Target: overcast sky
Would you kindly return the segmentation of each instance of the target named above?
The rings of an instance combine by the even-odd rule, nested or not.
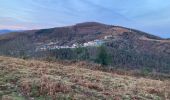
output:
[[[74,24],[82,22],[93,21],[100,22],[108,24],[117,25],[133,28],[137,29],[153,34],[164,37],[170,37],[170,0],[0,0],[0,29],[27,29],[48,28],[52,27],[65,26]]]

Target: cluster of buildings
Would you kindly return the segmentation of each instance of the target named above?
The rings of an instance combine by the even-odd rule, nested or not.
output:
[[[104,42],[104,40],[93,40],[95,41],[90,41],[83,44],[84,47],[93,46],[101,46]]]
[[[65,45],[61,46],[58,46],[56,42],[52,42],[38,46],[36,49],[36,51],[42,51],[51,50],[58,49],[71,48],[86,47],[94,47],[101,46],[104,42],[105,44],[105,40],[113,38],[112,37],[112,35],[107,35],[109,36],[105,36],[104,39],[98,39],[91,41],[83,43],[84,44],[75,43],[71,46],[66,46],[68,45],[63,46]]]
[[[71,48],[76,48],[72,46],[65,46],[51,45],[41,45],[42,46],[38,46],[36,49],[36,51],[42,51],[51,50],[58,49]]]

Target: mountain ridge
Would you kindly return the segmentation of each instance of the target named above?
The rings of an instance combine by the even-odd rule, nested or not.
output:
[[[97,22],[85,22],[83,23],[79,23],[74,25],[61,27],[57,27],[45,29],[26,30],[21,32],[10,32],[9,34],[1,35],[0,37],[7,37],[8,39],[8,35],[10,37],[9,35],[15,35],[16,33],[16,36],[20,34],[23,35],[25,35],[22,33],[26,33],[26,35],[31,35],[31,32],[34,36],[35,35],[39,33],[43,34],[43,33],[47,32],[49,36],[51,32],[52,34],[52,31],[56,31],[55,34],[57,34],[57,31],[55,30],[59,30],[59,32],[65,31],[66,32],[71,31],[69,32],[71,35],[71,32],[81,31],[76,33],[79,34],[79,33],[83,34],[83,33],[85,34],[94,33],[95,31],[98,32],[102,31],[102,32],[106,30],[106,29],[110,29],[114,27],[117,28],[115,27],[122,29],[127,29],[126,32],[131,31],[138,33],[142,35],[148,36],[149,37],[153,37],[157,39],[164,39],[159,37],[160,36],[155,36],[148,33],[136,30],[137,29],[128,28],[120,26],[108,25]],[[86,28],[83,30],[76,30],[76,28]],[[87,31],[89,27],[91,28],[89,32]],[[83,32],[84,31],[86,32]]]

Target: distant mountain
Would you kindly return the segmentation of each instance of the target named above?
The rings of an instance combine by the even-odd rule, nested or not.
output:
[[[3,29],[5,30],[0,30],[0,34],[2,34],[12,32],[11,30],[7,30]]]
[[[107,25],[101,23],[93,22],[87,22],[81,23],[75,25],[63,27],[59,27],[47,29],[33,30],[26,31],[20,32],[14,32],[0,36],[0,55],[4,55],[17,56],[24,55],[26,54],[30,56],[36,56],[40,57],[50,55],[51,51],[47,53],[43,53],[40,55],[38,55],[40,51],[37,51],[37,48],[43,49],[48,47],[52,48],[60,46],[71,46],[74,44],[79,44],[81,45],[88,42],[96,40],[105,41],[105,45],[109,54],[111,58],[111,65],[116,67],[118,66],[122,68],[131,69],[137,68],[138,69],[145,69],[152,71],[156,70],[157,72],[161,72],[170,73],[170,40],[161,38],[144,32],[133,29],[122,27],[121,26]],[[58,51],[50,56],[58,56],[55,54],[60,54],[65,57],[72,56],[76,54],[71,51]],[[98,49],[94,49],[92,50],[87,50],[90,57],[89,59],[92,60],[95,58]],[[68,58],[71,59],[73,58]]]
[[[1,31],[0,29],[0,34],[3,34],[13,32],[20,32],[20,30],[14,30],[2,29]]]

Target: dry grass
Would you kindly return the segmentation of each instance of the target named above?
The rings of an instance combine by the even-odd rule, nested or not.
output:
[[[30,100],[28,99],[37,100],[56,100],[61,99],[59,100],[76,99],[87,99],[96,100],[100,99],[131,100],[170,100],[170,80],[164,80],[164,81],[142,78],[138,78],[130,76],[121,75],[115,74],[94,70],[83,68],[78,66],[78,64],[65,65],[57,63],[51,63],[43,61],[35,61],[31,60],[27,61],[19,59],[6,57],[0,57],[0,98],[3,100]]]

